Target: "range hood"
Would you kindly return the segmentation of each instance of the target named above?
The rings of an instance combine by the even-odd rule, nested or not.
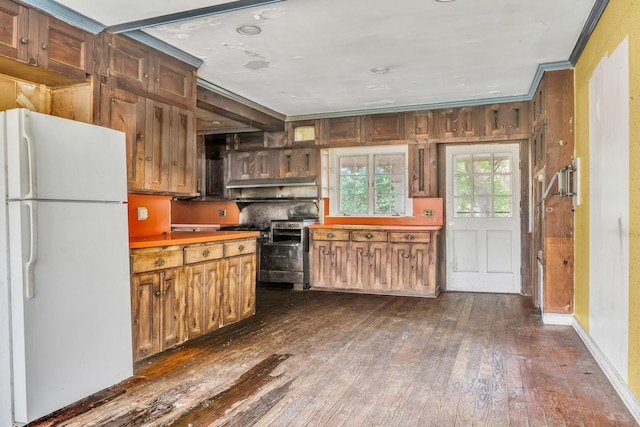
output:
[[[316,177],[304,177],[302,178],[291,178],[269,179],[257,179],[235,180],[230,180],[226,186],[229,189],[261,188],[280,187],[305,186],[316,186]]]

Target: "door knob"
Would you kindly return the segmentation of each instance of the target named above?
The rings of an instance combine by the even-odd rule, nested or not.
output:
[[[454,221],[453,223],[452,221],[447,224],[447,225],[451,227],[454,226]]]

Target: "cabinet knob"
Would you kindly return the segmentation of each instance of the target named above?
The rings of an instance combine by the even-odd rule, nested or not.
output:
[[[173,164],[173,166],[178,166],[178,161],[174,161]]]
[[[23,44],[28,44],[29,40],[27,37],[24,37],[20,39],[20,43]]]
[[[152,157],[151,156],[147,156],[146,159],[148,161],[152,161]]]
[[[406,237],[407,240],[413,240],[414,236],[410,234],[407,234]]]
[[[410,132],[411,135],[415,135],[416,134],[415,130],[412,129]]]
[[[155,82],[160,82],[160,79],[158,78],[154,79],[157,81]]]
[[[332,238],[336,236],[332,233],[328,233],[327,236],[327,238],[331,239]]]
[[[47,50],[48,49],[48,45],[44,44],[43,43],[41,47],[43,50]]]
[[[164,265],[165,263],[164,259],[159,259],[155,261],[155,265],[159,267]]]
[[[203,257],[208,257],[210,255],[210,251],[207,249],[203,251],[202,254]]]
[[[373,237],[374,236],[370,233],[367,233],[365,237],[368,239],[372,239]]]
[[[161,293],[159,289],[155,289],[154,294],[156,294],[154,295],[158,297],[162,294]]]
[[[241,245],[238,247],[239,251],[244,251],[245,247],[244,245]]]
[[[144,156],[141,155],[137,158],[142,161],[144,160]]]
[[[149,78],[148,74],[144,74],[143,77],[143,78],[148,79]]]

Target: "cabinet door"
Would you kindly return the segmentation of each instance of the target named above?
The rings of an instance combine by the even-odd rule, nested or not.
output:
[[[196,190],[195,185],[196,181],[195,176],[195,160],[196,155],[194,115],[191,111],[172,106],[171,115],[171,142],[170,153],[171,157],[170,162],[170,191],[175,193],[190,194],[194,194]]]
[[[5,56],[22,61],[26,61],[29,40],[28,33],[28,25],[29,11],[28,9],[9,0],[0,0],[0,38],[0,55]]]
[[[154,62],[154,71],[153,92],[160,96],[167,98],[185,105],[190,105],[194,104],[196,85],[195,69],[167,56],[156,56]]]
[[[417,243],[391,243],[391,290],[424,294],[435,294],[435,250],[431,244]]]
[[[259,179],[265,179],[272,178],[275,176],[274,172],[275,166],[273,161],[274,157],[272,156],[270,151],[259,151],[254,153],[253,157],[253,161],[255,166],[254,171],[252,178]]]
[[[252,152],[231,152],[229,155],[229,180],[238,180],[249,179],[252,177],[254,168]]]
[[[423,111],[406,112],[405,119],[406,139],[411,139],[416,140],[433,138],[437,136],[437,133],[435,128],[436,122],[434,119],[433,111],[427,110]]]
[[[370,290],[387,290],[391,287],[389,286],[388,265],[388,244],[384,242],[366,243],[368,242],[351,242],[351,249],[350,266],[351,274],[350,287],[357,289]]]
[[[185,269],[186,277],[186,330],[187,338],[190,339],[220,328],[220,285],[223,281],[225,268],[225,262],[221,260],[219,261],[208,262],[190,266]]]
[[[133,357],[135,361],[139,360],[156,353],[161,350],[160,338],[161,316],[160,317],[161,273],[148,273],[136,274],[132,276],[131,291],[132,319]]]
[[[165,191],[169,190],[170,143],[171,111],[171,106],[148,99],[146,101],[146,113],[144,142],[145,164],[145,180],[144,188],[148,190]]]
[[[163,270],[162,276],[161,291],[160,297],[161,321],[162,325],[160,331],[162,350],[166,349],[183,341],[185,336],[184,331],[184,309],[185,305],[183,283],[181,279],[182,268]]]
[[[131,91],[147,91],[149,83],[149,53],[143,44],[134,41],[124,36],[105,33],[107,47],[106,50],[105,69],[101,72],[118,87]]]
[[[361,117],[357,116],[352,116],[350,117],[345,117],[326,119],[324,122],[325,129],[323,133],[327,144],[349,144],[362,142],[361,136],[362,132],[361,125]]]
[[[519,103],[511,103],[491,105],[485,108],[485,118],[486,134],[495,136],[528,133],[529,112],[527,103]]]
[[[439,135],[442,138],[471,137],[480,136],[480,115],[481,110],[477,107],[464,107],[457,109],[447,109],[438,111],[437,116]]]
[[[101,125],[124,132],[126,136],[126,150],[128,191],[140,190],[144,188],[144,177],[145,157],[143,136],[145,115],[145,103],[144,99],[125,91],[107,86],[102,84],[101,90],[100,116],[99,121]]]
[[[38,65],[71,76],[81,79],[85,79],[87,75],[93,73],[93,54],[94,38],[91,34],[53,17],[38,14],[40,39],[37,48]]]
[[[317,175],[317,159],[318,151],[315,149],[295,149],[291,150],[281,150],[279,153],[279,178],[285,178],[310,177]]]
[[[400,140],[404,139],[404,119],[402,113],[389,113],[387,114],[379,114],[368,116],[366,119],[366,141],[376,142],[396,140]]]
[[[235,257],[227,260],[227,274],[222,286],[221,297],[221,312],[220,325],[221,327],[241,320],[241,309],[240,305],[242,288],[243,257]]]
[[[437,197],[437,145],[434,143],[427,143],[425,144],[417,144],[409,147],[409,163],[411,170],[409,185],[409,197]]]
[[[255,254],[238,257],[241,261],[240,282],[241,288],[239,305],[240,309],[240,319],[244,319],[250,317],[255,314],[256,298],[256,258]]]
[[[203,271],[203,289],[201,293],[202,300],[203,326],[203,333],[207,333],[220,328],[220,320],[221,288],[222,284],[225,280],[227,263],[223,259],[218,261],[208,262],[202,265]]]
[[[334,241],[318,240],[313,242],[310,255],[311,259],[311,286],[326,288],[347,288],[350,282],[349,247],[349,242],[345,241]]]

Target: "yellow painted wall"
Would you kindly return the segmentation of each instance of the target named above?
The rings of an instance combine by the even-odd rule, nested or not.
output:
[[[581,205],[575,209],[575,316],[585,330],[589,331],[589,156],[589,81],[594,70],[605,55],[611,54],[627,35],[629,42],[630,137],[629,190],[630,227],[629,234],[629,356],[629,387],[640,399],[640,29],[640,2],[632,0],[617,0],[610,1],[575,68],[576,156],[581,157]]]

